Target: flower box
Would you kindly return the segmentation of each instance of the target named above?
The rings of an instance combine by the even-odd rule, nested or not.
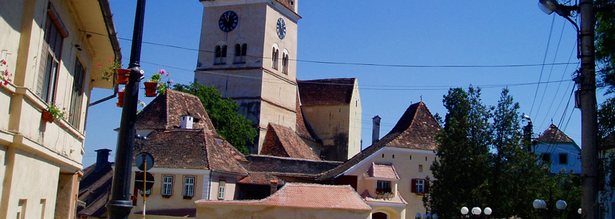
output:
[[[49,112],[45,110],[43,111],[42,112],[42,119],[50,123],[54,121],[55,119],[53,115]]]

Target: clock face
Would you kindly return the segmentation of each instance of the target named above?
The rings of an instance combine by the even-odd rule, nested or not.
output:
[[[229,32],[233,30],[238,24],[238,16],[235,12],[231,11],[226,11],[220,16],[219,23],[219,27],[222,31],[227,32]]]
[[[282,18],[279,18],[277,21],[276,29],[278,37],[281,39],[284,39],[286,33],[286,29],[285,22]]]

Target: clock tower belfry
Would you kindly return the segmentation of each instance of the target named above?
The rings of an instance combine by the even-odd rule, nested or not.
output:
[[[251,153],[259,153],[265,138],[268,124],[272,123],[292,128],[296,127],[297,90],[296,73],[297,37],[297,22],[301,18],[298,12],[298,0],[200,0],[204,7],[201,35],[197,67],[195,71],[195,82],[207,85],[211,85],[218,89],[224,98],[231,98],[239,104],[239,113],[251,120],[259,135],[254,146],[247,145]]]

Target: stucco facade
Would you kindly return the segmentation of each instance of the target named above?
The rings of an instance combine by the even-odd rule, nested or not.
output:
[[[0,167],[0,177],[4,180],[1,188],[0,218],[74,218],[79,175],[82,168],[82,157],[84,153],[85,125],[88,104],[90,100],[90,92],[93,87],[112,88],[114,83],[110,81],[95,80],[102,74],[96,63],[107,63],[109,59],[119,60],[121,56],[116,35],[93,35],[88,32],[103,33],[116,33],[112,21],[105,18],[110,12],[108,1],[86,0],[25,0],[23,1],[3,1],[0,10],[0,60],[6,61],[0,69],[9,73],[4,79],[11,81],[0,86],[0,100],[4,103],[0,111],[0,156],[4,165]],[[50,122],[40,119],[43,112],[53,103],[66,113],[66,117]]]

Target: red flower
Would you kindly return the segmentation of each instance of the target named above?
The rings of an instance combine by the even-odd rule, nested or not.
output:
[[[97,64],[98,67],[102,67],[102,64],[100,63]]]

